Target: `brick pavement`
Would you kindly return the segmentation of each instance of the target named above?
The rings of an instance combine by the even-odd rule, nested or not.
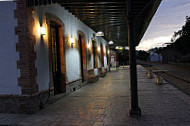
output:
[[[166,82],[162,86],[155,85],[154,79],[147,79],[144,68],[138,65],[139,99],[139,105],[142,111],[142,116],[138,118],[132,118],[127,116],[130,108],[129,87],[129,71],[127,67],[125,70],[119,70],[115,72],[111,72],[103,79],[94,84],[89,84],[77,91],[63,98],[55,103],[33,115],[27,115],[5,114],[0,114],[0,125],[10,125],[33,126],[98,126],[166,126],[190,126],[190,97],[181,92]]]

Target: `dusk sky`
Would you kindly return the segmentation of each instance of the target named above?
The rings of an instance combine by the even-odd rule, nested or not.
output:
[[[144,50],[146,51],[152,48],[156,47],[160,47],[164,46],[164,43],[169,43],[173,35],[174,31],[177,31],[181,29],[182,25],[186,24],[185,23],[186,17],[188,14],[190,17],[190,0],[163,0],[161,4],[151,22],[150,25],[147,30],[137,49],[138,50]]]

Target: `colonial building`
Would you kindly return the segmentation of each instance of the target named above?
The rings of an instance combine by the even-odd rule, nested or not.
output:
[[[107,42],[104,38],[95,36],[96,32],[94,31],[58,4],[53,4],[45,6],[27,7],[26,0],[20,0],[16,2],[0,2],[0,15],[1,19],[0,24],[0,40],[1,44],[0,49],[0,60],[1,58],[0,67],[1,67],[0,74],[0,112],[19,113],[31,113],[35,112],[46,105],[48,101],[58,94],[67,94],[80,88],[86,83],[93,83],[97,81],[99,77],[103,77],[109,67],[108,62],[108,46]]]

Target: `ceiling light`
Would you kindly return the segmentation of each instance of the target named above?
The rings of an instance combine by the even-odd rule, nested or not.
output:
[[[101,31],[100,31],[96,33],[96,36],[104,36],[104,33]]]
[[[129,50],[129,47],[127,46],[125,46],[125,50]]]
[[[110,42],[107,44],[112,45],[115,43],[113,41],[108,41]]]
[[[119,46],[119,50],[123,50],[124,48],[125,47]]]

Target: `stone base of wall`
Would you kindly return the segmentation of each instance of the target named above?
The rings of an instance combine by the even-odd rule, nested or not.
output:
[[[31,96],[27,96],[13,95],[0,95],[0,113],[23,113],[32,114],[43,108],[47,105],[49,95],[48,91],[45,91]]]
[[[83,84],[81,79],[76,80],[71,82],[68,82],[66,88],[66,93],[62,93],[60,94],[54,95],[54,89],[51,89],[50,96],[49,100],[48,98],[48,103],[51,104],[59,100],[69,94],[75,91],[80,89],[81,88],[85,85],[87,84],[87,82],[83,82]]]
[[[82,79],[80,79],[70,82],[68,82],[66,88],[66,94],[68,94],[77,90],[81,88],[86,84],[88,83],[86,82],[82,82]]]
[[[83,82],[83,84],[81,79],[71,82],[69,82],[66,87],[66,93],[59,94],[55,96],[52,89],[50,93],[49,94],[49,90],[40,92],[40,93],[35,94],[30,96],[18,95],[0,95],[0,113],[16,113],[27,114],[31,114],[35,113],[40,110],[57,101],[67,95],[74,91],[75,91],[83,87],[88,82]]]

